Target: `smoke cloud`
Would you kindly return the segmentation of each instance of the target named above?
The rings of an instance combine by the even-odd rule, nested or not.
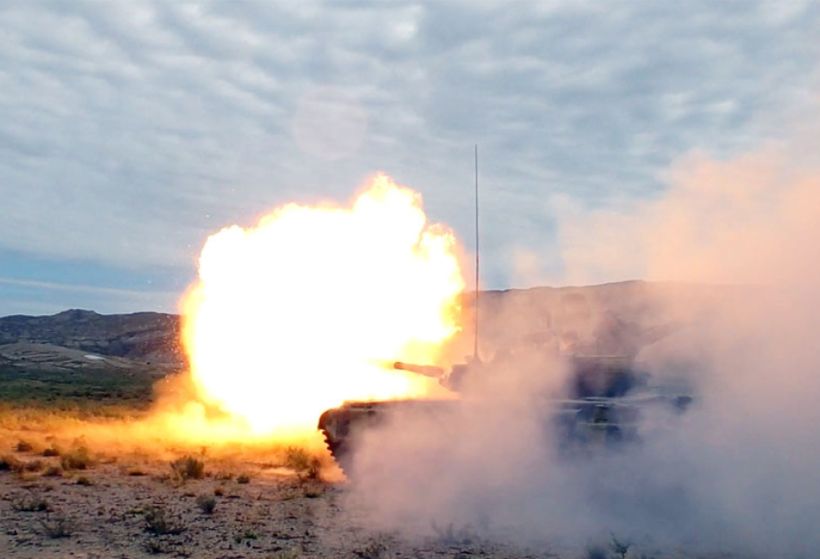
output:
[[[559,236],[568,283],[638,274],[659,283],[638,282],[590,289],[539,290],[510,293],[482,304],[483,353],[506,352],[505,365],[475,381],[460,402],[430,411],[404,411],[364,437],[357,456],[352,498],[374,509],[373,524],[410,533],[429,533],[433,527],[450,524],[490,536],[548,543],[554,548],[576,548],[616,535],[645,553],[728,553],[740,556],[810,557],[820,553],[820,347],[820,169],[805,157],[805,143],[783,148],[768,148],[724,161],[696,152],[675,163],[665,177],[668,187],[662,198],[616,211],[575,212],[559,219]],[[565,360],[546,357],[545,347],[574,347],[588,351],[634,350],[637,361],[653,373],[652,382],[683,385],[695,398],[685,414],[647,411],[640,415],[640,443],[605,452],[593,449],[568,456],[560,447],[550,420],[555,399],[566,396],[571,374]],[[672,324],[667,336],[641,336]],[[537,332],[549,332],[545,340],[531,341]]]

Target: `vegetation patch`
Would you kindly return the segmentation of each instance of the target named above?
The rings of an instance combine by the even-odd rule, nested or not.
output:
[[[172,471],[173,477],[177,480],[182,482],[193,479],[203,479],[205,472],[205,467],[204,462],[191,456],[186,456],[171,462],[170,466]]]
[[[217,503],[215,496],[211,495],[202,494],[197,497],[196,502],[197,505],[203,513],[209,515],[213,514],[216,507]]]
[[[145,531],[153,535],[161,536],[162,535],[177,535],[182,533],[185,529],[183,525],[176,519],[171,519],[165,509],[159,506],[151,506],[144,511]]]
[[[65,538],[72,536],[75,530],[74,523],[66,516],[59,514],[57,515],[49,516],[40,522],[41,529],[44,535],[52,539]]]
[[[13,510],[20,512],[46,512],[50,510],[50,506],[47,500],[39,496],[33,495],[23,496],[13,499],[11,503]]]
[[[93,465],[93,461],[87,448],[82,446],[72,450],[61,457],[61,465],[64,470],[85,470]]]
[[[307,480],[312,480],[319,479],[321,468],[321,462],[316,456],[312,456],[303,449],[298,447],[290,447],[286,450],[285,459],[285,466],[294,471],[300,479]]]

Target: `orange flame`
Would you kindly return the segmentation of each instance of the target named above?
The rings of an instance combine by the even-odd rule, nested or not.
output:
[[[465,287],[451,230],[428,223],[418,194],[378,174],[349,207],[314,207],[291,204],[274,210],[253,228],[229,227],[209,237],[200,256],[199,279],[183,300],[184,343],[190,358],[192,379],[202,401],[223,411],[243,425],[249,435],[296,439],[313,433],[320,412],[349,400],[406,398],[427,395],[437,388],[435,380],[385,369],[383,363],[398,360],[434,362],[442,343],[457,331],[458,297]]]

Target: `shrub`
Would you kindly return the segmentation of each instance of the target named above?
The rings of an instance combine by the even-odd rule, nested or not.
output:
[[[76,481],[76,484],[82,486],[91,486],[93,485],[92,481],[88,478],[84,476],[80,476]]]
[[[19,473],[23,471],[24,465],[22,461],[13,456],[9,455],[0,456],[0,471],[9,471]]]
[[[246,474],[242,474],[236,477],[238,478],[236,479],[237,483],[242,484],[248,484],[250,481],[250,476]]]
[[[8,455],[6,456],[0,457],[0,471],[9,471],[17,473],[28,472],[36,472],[41,470],[44,466],[43,462],[39,460],[24,461],[20,460],[13,456]]]
[[[311,499],[320,497],[324,493],[320,487],[309,487],[304,490],[304,497]]]
[[[300,479],[318,479],[321,468],[321,463],[317,457],[309,455],[304,449],[297,447],[289,447],[286,452],[285,461],[285,466],[293,470],[298,475]]]
[[[60,455],[60,452],[56,447],[52,446],[43,450],[42,455],[45,457],[55,457]]]
[[[360,559],[381,559],[387,556],[389,544],[389,538],[382,535],[372,539],[364,546],[353,551],[353,554]]]
[[[144,511],[145,531],[155,535],[178,535],[184,531],[184,527],[168,518],[168,516],[164,508],[153,506]]]
[[[20,512],[46,512],[50,510],[50,505],[44,498],[37,496],[29,496],[27,497],[21,497],[13,500],[11,504],[14,510]]]
[[[214,496],[202,494],[197,497],[196,502],[198,506],[202,512],[208,515],[212,514],[216,507],[217,502]]]
[[[172,550],[165,542],[158,540],[153,539],[149,539],[142,544],[143,549],[150,555],[169,554]]]
[[[30,442],[23,440],[19,440],[15,447],[16,452],[30,452],[33,450],[33,446]]]
[[[45,464],[40,460],[34,460],[28,461],[23,463],[23,469],[28,472],[37,472],[42,470]]]
[[[53,539],[70,537],[74,532],[74,525],[68,518],[62,515],[58,515],[53,517],[48,517],[40,522],[40,524],[44,534],[48,537]]]
[[[245,540],[256,540],[258,537],[256,533],[250,529],[246,529],[245,531],[240,534],[236,534],[234,537],[234,542],[238,544]]]
[[[190,479],[202,479],[204,476],[204,462],[191,456],[186,456],[171,462],[170,466],[173,474],[176,479],[183,482]]]
[[[220,497],[224,495],[224,488],[222,487],[216,487],[214,490],[214,496]]]
[[[63,477],[63,471],[60,466],[50,466],[41,474],[45,477]]]
[[[62,456],[60,461],[61,465],[64,470],[85,470],[93,464],[87,448],[83,447],[79,447],[67,453]]]

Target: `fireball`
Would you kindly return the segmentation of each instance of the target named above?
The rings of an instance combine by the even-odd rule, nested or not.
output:
[[[434,380],[386,369],[384,363],[396,360],[434,362],[443,342],[458,332],[458,300],[464,286],[454,234],[444,226],[428,223],[418,194],[380,174],[371,181],[349,206],[310,206],[291,204],[275,209],[252,228],[228,227],[209,237],[200,255],[198,279],[183,300],[184,327],[183,340],[191,364],[191,377],[200,400],[240,423],[249,434],[292,439],[315,432],[316,420],[324,410],[350,400],[413,398],[429,395],[438,388]]]

